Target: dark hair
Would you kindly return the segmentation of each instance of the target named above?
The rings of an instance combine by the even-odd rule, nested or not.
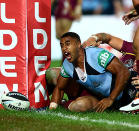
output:
[[[62,38],[70,36],[70,37],[74,38],[81,43],[81,41],[80,37],[77,33],[73,32],[68,32],[64,33],[61,37]]]

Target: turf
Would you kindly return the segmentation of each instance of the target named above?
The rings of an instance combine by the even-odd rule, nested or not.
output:
[[[62,63],[62,61],[60,60],[53,60],[55,61],[51,61],[51,63],[50,67],[60,67]]]
[[[123,114],[120,112],[112,112],[96,113],[92,112],[80,113],[71,112],[66,110],[62,108],[58,108],[57,110],[53,111],[49,111],[48,109],[45,111],[40,112],[30,111],[26,111],[22,112],[18,111],[14,111],[0,110],[0,130],[7,131],[39,131],[88,131],[127,131],[125,130],[132,131],[139,131],[139,119],[138,115],[127,114]],[[121,125],[124,121],[125,125]],[[128,126],[132,124],[133,127]],[[138,126],[136,127],[135,127],[137,124]],[[111,124],[108,123],[111,122]]]
[[[139,116],[137,115],[128,114],[124,114],[120,112],[114,112],[106,111],[103,113],[87,112],[83,113],[79,113],[71,112],[62,108],[59,107],[57,110],[53,111],[47,110],[39,112],[33,111],[35,110],[27,111],[16,111],[0,110],[0,131],[128,131],[139,131]],[[61,65],[61,61],[54,61],[51,63],[51,67],[57,67]]]

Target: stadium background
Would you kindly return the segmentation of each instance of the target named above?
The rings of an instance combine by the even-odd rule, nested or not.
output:
[[[39,112],[32,111],[26,112],[12,112],[4,110],[0,110],[0,124],[1,122],[0,130],[6,131],[5,130],[13,131],[18,130],[23,131],[27,130],[34,131],[42,130],[40,131],[72,131],[93,131],[101,131],[99,130],[108,131],[138,131],[139,129],[139,119],[138,115],[135,116],[131,114],[123,114],[119,112],[115,112],[93,113],[95,112],[78,113],[68,112],[68,111],[61,109],[58,110],[54,112],[51,112],[48,110],[39,113]],[[123,21],[121,19],[121,14],[118,18],[115,14],[107,15],[109,14],[97,15],[91,15],[85,14],[87,15],[83,15],[81,20],[80,21],[76,21],[74,22],[72,27],[71,27],[70,31],[76,31],[81,37],[82,42],[88,38],[91,34],[101,32],[106,32],[119,37],[126,40],[132,41],[132,33],[134,26],[133,24],[129,25],[130,26],[125,26]],[[60,60],[61,58],[61,53],[59,43],[55,36],[55,21],[54,16],[51,16],[51,36],[52,34],[51,41],[52,39],[51,45],[52,49],[51,60]],[[9,1],[10,1],[14,4],[17,2],[10,0]],[[40,1],[44,1],[42,0],[33,0],[37,2]],[[0,3],[4,1],[8,1],[9,0],[1,0],[1,2]],[[128,2],[130,1],[131,3],[131,0],[123,0]],[[46,1],[50,1],[48,0],[43,0]],[[106,1],[108,0],[104,0],[102,1]],[[20,2],[19,0],[16,1]]]
[[[110,34],[118,37],[128,41],[132,41],[132,37],[134,25],[132,22],[130,25],[125,26],[124,22],[122,20],[122,16],[117,16],[113,14],[114,15],[83,15],[80,21],[77,21],[73,22],[73,24],[70,30],[71,31],[78,33],[80,35],[81,39],[82,42],[86,40],[87,38],[93,34],[103,32],[110,33]],[[60,60],[62,56],[61,52],[60,43],[59,45],[59,40],[56,39],[55,26],[55,20],[54,16],[51,16],[51,51],[51,60]],[[115,53],[115,52],[116,51],[112,52]]]

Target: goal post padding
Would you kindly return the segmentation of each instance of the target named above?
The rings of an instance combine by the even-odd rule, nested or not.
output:
[[[49,106],[49,98],[47,88],[47,84],[45,80],[45,72],[50,65],[51,59],[51,0],[14,0],[14,2],[11,0],[1,0],[0,3],[0,98],[4,92],[5,93],[12,91],[17,91],[27,96],[29,99],[31,107],[37,108],[41,108]]]

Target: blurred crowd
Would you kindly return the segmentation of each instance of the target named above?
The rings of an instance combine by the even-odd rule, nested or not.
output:
[[[98,14],[111,15],[116,14],[114,15],[119,15],[123,13],[124,12],[126,12],[130,10],[128,9],[132,9],[133,5],[131,0],[82,0],[82,14],[85,15]],[[55,10],[59,0],[52,0],[52,15],[54,15]],[[66,0],[69,1],[71,0]]]
[[[76,20],[80,20],[80,18],[84,15],[114,15],[120,18],[122,18],[123,15],[133,9],[133,5],[132,0],[51,0],[51,9],[52,15],[54,15],[56,20],[55,25],[56,23],[56,36],[58,40],[63,33],[68,32],[71,27],[73,22]],[[138,20],[134,22],[135,29],[138,24]]]

